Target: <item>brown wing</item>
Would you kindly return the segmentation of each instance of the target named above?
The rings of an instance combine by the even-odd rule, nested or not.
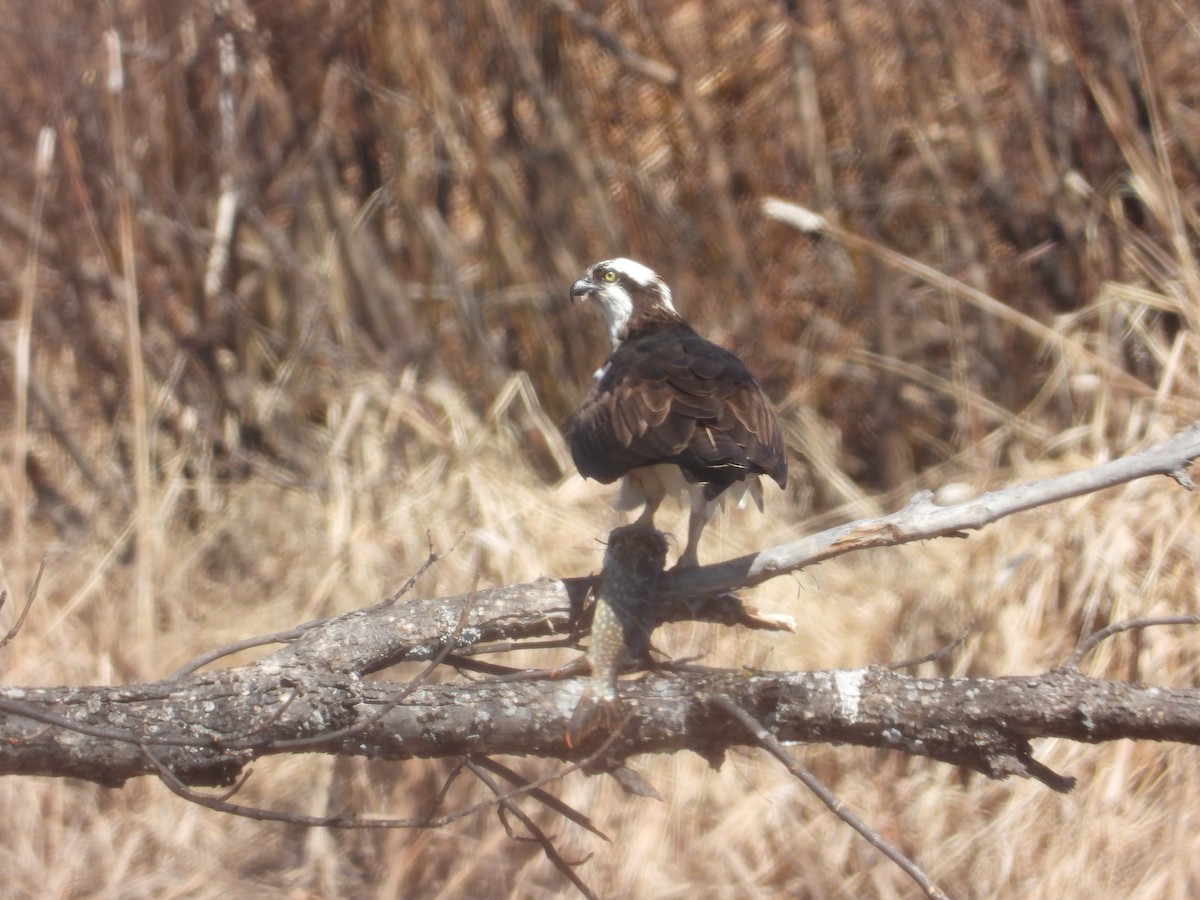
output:
[[[689,481],[707,485],[705,495],[711,499],[736,482],[754,474],[767,474],[784,487],[788,468],[781,434],[774,412],[756,380],[735,355],[699,337],[691,328],[682,323],[666,331],[624,342],[611,357],[603,375],[582,404],[569,437],[572,455],[582,475],[608,484],[639,467],[661,463],[677,463]]]

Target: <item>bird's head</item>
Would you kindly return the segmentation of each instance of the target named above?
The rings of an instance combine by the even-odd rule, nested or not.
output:
[[[617,258],[595,263],[571,286],[571,297],[576,298],[590,298],[597,301],[608,325],[614,351],[626,336],[630,320],[658,308],[675,314],[670,288],[655,272],[643,264],[627,258]]]

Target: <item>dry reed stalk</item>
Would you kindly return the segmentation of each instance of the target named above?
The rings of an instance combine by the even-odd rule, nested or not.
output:
[[[219,110],[220,127],[219,164],[221,171],[219,178],[219,195],[213,216],[212,239],[203,278],[204,306],[203,321],[211,327],[229,328],[233,305],[232,286],[233,245],[235,240],[241,202],[235,171],[237,156],[237,108],[234,93],[234,82],[238,72],[238,55],[230,21],[232,13],[226,0],[216,3],[216,13],[224,28],[218,38]]]
[[[124,313],[127,364],[130,379],[128,396],[134,482],[133,529],[136,555],[132,629],[136,645],[153,658],[156,632],[156,608],[154,592],[155,553],[153,504],[145,364],[142,349],[135,228],[131,194],[132,169],[130,165],[125,107],[125,84],[121,39],[117,30],[111,29],[105,32],[107,90],[111,105],[111,140],[116,174],[117,224],[121,263],[121,300]]]
[[[11,354],[14,365],[15,412],[11,467],[12,504],[11,508],[14,550],[9,576],[11,593],[18,598],[25,598],[27,579],[25,558],[26,554],[27,504],[28,406],[31,389],[31,373],[33,317],[37,293],[44,207],[54,157],[55,131],[45,126],[39,133],[35,154],[34,173],[34,193],[31,218],[32,229],[22,285],[15,340]]]
[[[894,267],[921,279],[968,303],[998,320],[1014,326],[1045,343],[1048,347],[1068,358],[1083,362],[1132,396],[1142,398],[1152,396],[1154,391],[1081,343],[1066,338],[1056,330],[953,277],[893,250],[877,241],[842,228],[792,203],[774,198],[767,198],[761,208],[768,217],[787,222],[800,230],[815,233],[827,232],[848,245],[865,251]]]
[[[1150,122],[1150,133],[1148,138],[1152,144],[1159,201],[1155,205],[1161,208],[1164,228],[1177,262],[1176,270],[1182,277],[1186,292],[1193,302],[1185,305],[1181,313],[1193,331],[1200,325],[1200,317],[1196,311],[1196,302],[1200,300],[1200,271],[1181,207],[1181,193],[1175,179],[1170,155],[1171,151],[1162,105],[1163,87],[1148,59],[1138,8],[1132,0],[1124,0],[1122,10],[1130,31],[1131,41]]]
[[[610,244],[617,242],[619,232],[609,212],[610,207],[602,186],[595,177],[595,167],[583,152],[587,144],[559,98],[550,88],[552,83],[547,78],[533,50],[528,34],[519,28],[509,0],[488,0],[487,7],[493,23],[503,37],[524,87],[534,99],[545,124],[552,145],[561,155],[585,194],[590,209],[594,211],[595,220],[591,223]]]
[[[798,157],[807,160],[813,175],[813,207],[823,214],[835,214],[837,200],[834,173],[830,158],[825,117],[822,112],[818,87],[819,79],[816,71],[811,41],[805,31],[804,4],[796,4],[789,10],[792,21],[790,39],[795,98],[800,135],[795,136],[802,142],[804,153]]]

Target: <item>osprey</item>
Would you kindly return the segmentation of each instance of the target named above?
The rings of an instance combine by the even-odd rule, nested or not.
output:
[[[788,466],[778,421],[760,385],[738,357],[699,336],[675,310],[670,289],[654,271],[633,260],[619,258],[596,263],[570,287],[572,298],[591,298],[599,303],[610,333],[612,352],[579,410],[568,437],[572,456],[581,475],[607,484],[623,479],[616,507],[625,511],[646,504],[636,524],[652,526],[654,514],[666,495],[686,495],[690,511],[687,543],[677,566],[696,566],[700,533],[717,510],[727,489],[740,501],[748,490],[762,511],[761,475],[768,475],[784,488]]]

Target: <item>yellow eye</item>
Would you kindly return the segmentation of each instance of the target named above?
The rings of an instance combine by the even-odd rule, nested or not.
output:
[[[608,270],[603,273],[601,277],[604,282],[609,283],[613,283],[618,282],[619,278],[616,272],[611,270]]]

